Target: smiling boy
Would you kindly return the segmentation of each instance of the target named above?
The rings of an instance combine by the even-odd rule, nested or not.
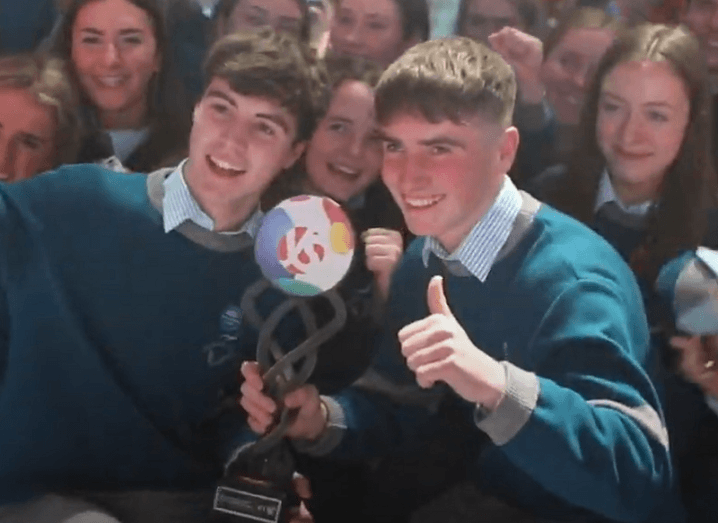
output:
[[[301,154],[313,127],[314,76],[295,40],[265,30],[224,38],[211,50],[206,63],[207,88],[195,108],[188,160],[176,167],[144,175],[119,175],[96,166],[71,166],[13,185],[0,184],[0,450],[0,521],[58,523],[90,510],[89,521],[203,521],[212,499],[207,496],[245,423],[242,414],[222,411],[220,401],[235,395],[237,363],[256,354],[257,330],[242,321],[241,298],[246,288],[262,277],[252,252],[253,240],[263,217],[258,201],[265,188]],[[259,302],[260,309],[268,309],[281,298],[277,294]]]
[[[358,459],[398,453],[415,448],[444,422],[446,408],[459,416],[468,444],[464,464],[482,491],[538,517],[574,521],[680,521],[680,516],[665,509],[673,504],[667,435],[657,395],[646,369],[649,359],[648,333],[640,293],[628,267],[610,246],[582,225],[517,190],[506,174],[514,159],[519,135],[510,123],[516,92],[514,74],[498,55],[477,42],[462,38],[419,44],[389,67],[377,87],[376,108],[385,142],[382,178],[398,203],[411,231],[420,236],[409,248],[392,280],[386,334],[376,356],[373,371],[355,386],[336,396],[321,396],[309,385],[284,398],[286,407],[300,407],[297,420],[290,430],[297,448],[309,454]],[[245,361],[242,403],[252,429],[261,433],[271,421],[275,404],[262,394],[256,364]],[[422,389],[441,405],[439,411],[417,405]]]

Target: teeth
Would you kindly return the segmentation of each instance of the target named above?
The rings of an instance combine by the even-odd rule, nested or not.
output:
[[[102,85],[106,87],[116,87],[120,85],[123,81],[123,76],[104,76],[102,77],[98,77],[98,82]]]
[[[236,171],[240,171],[243,169],[241,169],[223,161],[216,158],[212,156],[210,156],[212,162],[220,168],[225,170]]]
[[[333,169],[350,176],[355,176],[359,174],[360,170],[351,169],[351,168],[338,164],[330,164],[330,165]]]
[[[411,199],[405,197],[405,201],[409,206],[418,208],[427,207],[431,206],[437,203],[444,198],[442,196],[436,196],[436,197],[420,199]]]

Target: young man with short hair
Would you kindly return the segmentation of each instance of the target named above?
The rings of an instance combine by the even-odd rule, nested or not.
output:
[[[256,356],[257,331],[244,320],[240,302],[245,289],[262,277],[253,255],[253,240],[263,217],[258,202],[264,189],[299,157],[313,129],[314,75],[296,41],[267,30],[224,38],[213,47],[206,62],[207,87],[195,108],[188,159],[178,167],[143,175],[120,175],[97,166],[75,165],[13,185],[0,184],[0,452],[0,521],[58,523],[90,509],[96,521],[182,521],[204,521],[211,504],[211,489],[246,425],[242,413],[221,408],[221,401],[235,397],[237,363]],[[257,307],[266,312],[283,298],[277,293],[262,299]],[[280,335],[299,336],[303,333],[286,328]]]
[[[392,279],[386,335],[378,347],[372,372],[343,393],[327,398],[308,385],[283,399],[286,406],[300,411],[290,431],[299,450],[315,455],[358,459],[391,454],[415,448],[445,422],[444,413],[451,412],[468,441],[464,464],[483,492],[541,518],[576,521],[681,521],[674,505],[668,441],[657,393],[649,377],[649,336],[640,292],[629,268],[609,245],[586,227],[517,190],[506,174],[514,159],[519,135],[510,122],[517,89],[512,70],[497,54],[467,38],[420,43],[388,68],[377,87],[377,113],[386,144],[382,177],[401,209],[411,231],[421,237],[413,242]],[[260,434],[270,422],[276,405],[261,393],[261,382],[255,363],[245,362],[242,404],[249,414],[248,424]]]

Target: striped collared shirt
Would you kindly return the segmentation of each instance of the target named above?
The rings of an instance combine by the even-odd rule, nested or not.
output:
[[[188,220],[209,231],[214,231],[214,220],[203,211],[192,195],[184,179],[183,170],[187,160],[184,160],[163,182],[165,193],[163,199],[163,213],[164,229],[167,234]],[[263,218],[263,213],[258,208],[245,222],[238,231],[219,233],[223,234],[237,234],[246,233],[255,238]]]
[[[457,261],[481,282],[485,281],[498,254],[506,242],[513,228],[513,224],[522,207],[522,199],[517,189],[509,178],[505,176],[501,189],[492,206],[467,235],[455,252],[449,254],[435,237],[426,237],[422,253],[423,265],[428,266],[429,254],[433,253],[442,260],[451,261]]]

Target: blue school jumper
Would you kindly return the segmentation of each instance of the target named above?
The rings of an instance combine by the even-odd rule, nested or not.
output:
[[[118,174],[93,165],[70,166],[17,184],[0,186],[0,504],[22,501],[45,492],[135,489],[190,489],[211,487],[246,428],[244,416],[236,406],[238,364],[245,359],[255,359],[257,332],[245,319],[239,303],[245,289],[260,278],[249,236],[222,236],[189,224],[165,234],[161,209],[164,172],[147,175]],[[262,297],[259,310],[267,312],[284,297],[276,290]],[[297,333],[291,325],[284,330],[289,338]]]
[[[583,521],[682,521],[674,496],[667,435],[659,400],[646,366],[650,358],[649,337],[639,289],[628,266],[606,242],[580,223],[546,206],[540,206],[525,237],[493,264],[484,283],[472,275],[455,275],[432,253],[426,266],[421,259],[425,238],[414,240],[394,277],[388,310],[388,325],[373,366],[383,384],[379,393],[358,387],[325,399],[330,410],[330,425],[321,440],[312,444],[298,443],[298,449],[312,454],[355,459],[408,451],[441,431],[441,417],[435,414],[437,403],[463,415],[466,440],[466,467],[483,490],[538,516],[558,520]],[[505,366],[508,390],[498,409],[487,417],[444,386],[436,386],[424,400],[398,349],[396,330],[428,315],[426,291],[431,276],[443,273],[450,308],[475,345]]]

